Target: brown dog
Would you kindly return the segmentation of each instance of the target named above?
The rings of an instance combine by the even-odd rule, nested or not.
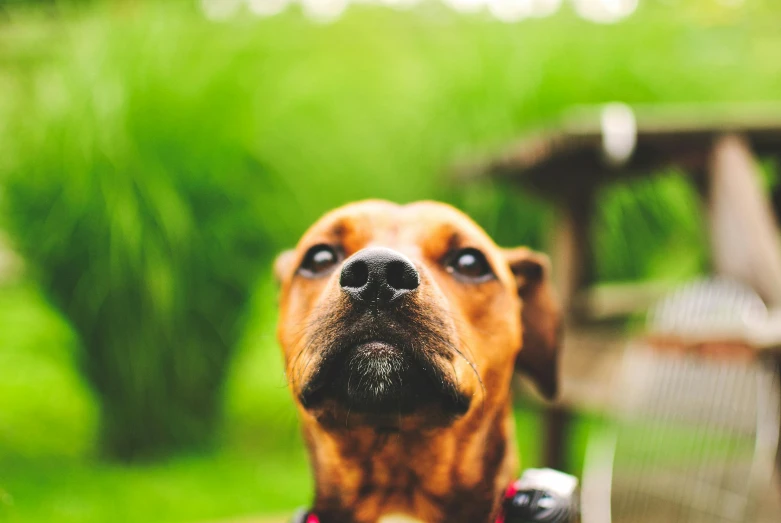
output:
[[[305,233],[295,250],[283,253],[274,266],[281,287],[281,313],[278,335],[283,348],[287,374],[297,404],[315,476],[316,491],[313,509],[323,523],[368,523],[394,521],[492,523],[499,513],[502,494],[517,472],[511,405],[511,379],[515,368],[528,372],[548,397],[556,393],[558,311],[550,289],[546,257],[524,248],[501,250],[471,219],[448,205],[424,201],[403,206],[383,201],[367,201],[348,205],[326,215]]]

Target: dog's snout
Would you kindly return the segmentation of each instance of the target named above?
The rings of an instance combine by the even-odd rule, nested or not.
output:
[[[361,250],[348,259],[343,266],[340,276],[340,285],[343,291],[354,300],[375,307],[386,306],[397,301],[401,296],[415,291],[420,284],[419,274],[415,267],[409,259],[400,253],[388,248],[374,247]]]

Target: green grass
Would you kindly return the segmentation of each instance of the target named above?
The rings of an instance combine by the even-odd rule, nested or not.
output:
[[[93,447],[96,429],[95,400],[78,375],[73,358],[73,336],[32,287],[24,285],[0,291],[0,485],[0,520],[17,522],[196,521],[247,514],[285,512],[308,501],[311,493],[308,470],[291,403],[281,377],[281,358],[271,335],[274,292],[258,292],[270,316],[255,323],[263,332],[252,332],[253,343],[244,345],[234,366],[222,449],[210,453],[183,455],[161,462],[132,466],[112,465],[95,459]]]
[[[239,452],[223,451],[212,454],[176,458],[151,465],[127,467],[83,460],[67,460],[52,458],[31,458],[0,461],[0,515],[3,521],[20,522],[41,521],[74,522],[171,522],[202,521],[254,514],[288,514],[294,507],[306,504],[311,496],[309,476],[303,451],[296,449],[275,449],[267,452]]]
[[[67,327],[51,310],[45,307],[40,296],[28,287],[0,288],[0,385],[0,458],[11,456],[75,457],[85,454],[92,446],[92,438],[95,428],[95,409],[92,398],[75,369],[76,363],[72,352],[73,340]]]

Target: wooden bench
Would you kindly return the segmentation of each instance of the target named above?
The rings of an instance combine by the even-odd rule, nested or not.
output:
[[[607,291],[593,288],[594,280],[591,227],[598,189],[609,184],[677,168],[689,177],[701,196],[709,227],[712,272],[738,280],[754,288],[770,307],[781,307],[781,243],[776,218],[781,215],[781,187],[769,198],[763,194],[759,180],[756,155],[781,159],[781,103],[759,103],[751,104],[702,104],[635,106],[616,104],[592,107],[576,107],[564,113],[553,125],[517,141],[497,156],[457,169],[461,179],[482,176],[509,178],[550,201],[555,207],[556,221],[549,235],[554,277],[568,315],[563,368],[563,399],[547,411],[546,465],[567,470],[564,458],[569,409],[590,408],[608,392],[598,392],[610,367],[611,354],[621,337],[620,332],[593,334],[603,320],[647,309],[650,301],[662,290],[639,286]],[[599,348],[599,336],[614,340]]]

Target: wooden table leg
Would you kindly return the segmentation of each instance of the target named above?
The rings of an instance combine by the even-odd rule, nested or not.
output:
[[[571,465],[569,458],[569,433],[571,428],[573,415],[570,410],[564,406],[557,405],[553,405],[546,408],[544,415],[545,434],[544,457],[544,466],[554,469],[572,473],[570,469]]]
[[[594,273],[592,266],[593,260],[591,234],[591,221],[594,204],[594,194],[592,189],[585,188],[558,203],[556,211],[556,220],[552,234],[552,244],[549,249],[551,254],[553,280],[566,315],[573,315],[572,307],[576,294],[592,282]]]
[[[592,188],[584,188],[570,194],[568,198],[558,204],[557,219],[553,233],[553,244],[550,249],[552,261],[553,279],[561,300],[563,309],[567,317],[567,323],[578,315],[573,306],[575,295],[593,281],[591,230],[591,221],[594,204],[594,193]],[[568,466],[568,453],[571,442],[569,436],[572,414],[566,406],[554,404],[547,406],[543,416],[545,428],[544,455],[544,466],[566,471]]]

